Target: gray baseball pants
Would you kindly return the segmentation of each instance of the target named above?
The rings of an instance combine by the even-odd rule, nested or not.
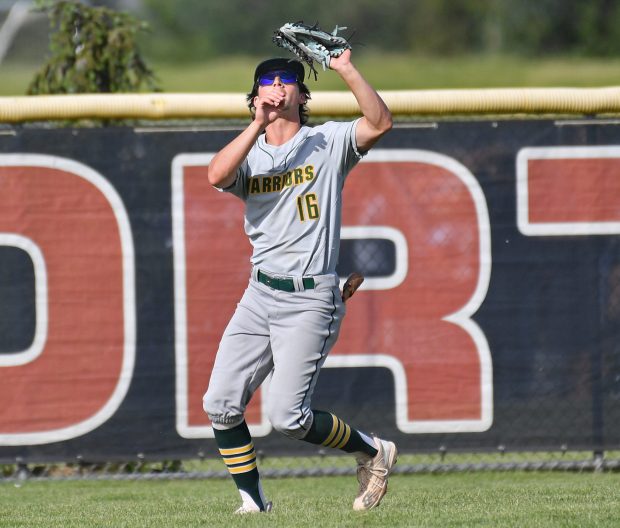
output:
[[[203,399],[203,407],[216,429],[229,429],[243,422],[245,409],[253,394],[271,372],[272,374],[266,399],[267,415],[274,429],[290,437],[300,439],[305,436],[312,423],[310,402],[320,369],[337,339],[345,308],[338,286],[338,277],[334,275],[315,276],[315,288],[302,291],[288,292],[273,289],[252,278],[229,323],[221,340],[207,391]]]

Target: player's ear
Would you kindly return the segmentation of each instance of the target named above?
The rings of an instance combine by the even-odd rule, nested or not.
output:
[[[302,105],[307,103],[307,98],[305,93],[300,93],[299,98],[299,104],[303,104]]]
[[[253,105],[256,109],[256,107],[258,99],[258,95],[253,98]]]

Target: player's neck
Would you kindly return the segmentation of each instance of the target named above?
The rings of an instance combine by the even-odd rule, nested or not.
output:
[[[301,127],[299,120],[293,121],[280,118],[275,121],[266,127],[265,132],[265,140],[267,144],[277,146],[282,145],[288,141],[297,134]]]

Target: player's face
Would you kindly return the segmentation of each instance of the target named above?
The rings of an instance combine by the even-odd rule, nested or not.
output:
[[[261,75],[258,80],[258,85],[259,95],[269,90],[276,90],[284,94],[285,98],[284,103],[283,110],[290,108],[297,110],[299,104],[304,104],[305,97],[300,93],[296,73],[285,70],[275,70]]]

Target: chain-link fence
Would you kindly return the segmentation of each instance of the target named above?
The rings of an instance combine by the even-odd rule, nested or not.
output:
[[[620,472],[620,450],[601,453],[560,451],[543,453],[505,452],[500,447],[496,453],[449,453],[444,448],[435,453],[401,455],[394,469],[394,474],[440,474],[454,472],[560,471],[571,472]],[[150,480],[181,479],[192,480],[229,478],[229,472],[220,459],[212,458],[166,461],[151,461],[139,456],[135,460],[123,462],[105,462],[97,463],[78,460],[72,463],[50,464],[27,463],[23,461],[1,465],[0,483],[19,485],[29,481],[80,480]],[[263,477],[271,478],[355,475],[356,467],[352,456],[319,454],[309,457],[270,457],[258,451],[259,469]]]

